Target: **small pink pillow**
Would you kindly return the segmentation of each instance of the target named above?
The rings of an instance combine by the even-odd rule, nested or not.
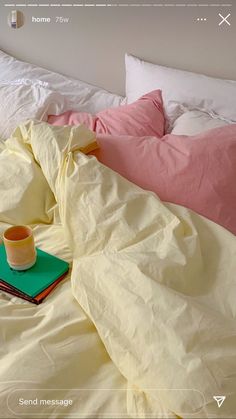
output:
[[[162,101],[161,90],[156,90],[143,96],[132,104],[122,106],[101,111],[96,115],[94,116],[87,113],[68,111],[58,116],[51,115],[48,119],[48,123],[55,125],[77,125],[83,123],[88,128],[98,134],[143,136],[147,135],[161,137],[164,135],[164,126],[165,122]]]
[[[138,137],[98,135],[97,139],[101,149],[89,154],[95,154],[100,162],[117,172],[132,182],[147,190],[155,192],[161,200],[178,204],[187,207],[221,225],[236,235],[236,124],[211,130],[196,136],[189,137],[185,136],[167,135],[161,140],[153,137]]]

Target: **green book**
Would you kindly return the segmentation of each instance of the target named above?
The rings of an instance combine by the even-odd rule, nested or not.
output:
[[[29,269],[24,271],[16,271],[10,268],[7,262],[6,254],[4,245],[0,244],[0,289],[28,300],[37,304],[39,304],[59,282],[63,279],[69,268],[69,264],[61,259],[50,254],[40,249],[36,248],[37,254],[37,259],[35,265]]]

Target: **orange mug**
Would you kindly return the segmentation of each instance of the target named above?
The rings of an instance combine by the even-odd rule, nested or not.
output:
[[[10,267],[15,270],[26,270],[30,268],[35,264],[37,256],[35,248],[33,233],[31,228],[27,226],[13,226],[6,230],[3,235],[3,239],[6,251],[7,261]]]

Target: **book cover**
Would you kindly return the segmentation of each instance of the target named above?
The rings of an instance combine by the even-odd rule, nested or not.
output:
[[[37,254],[37,260],[35,265],[31,268],[25,271],[15,271],[10,268],[7,262],[5,248],[3,244],[0,244],[0,289],[35,303],[39,304],[65,276],[69,268],[69,264],[61,259],[50,254],[40,249],[36,248]]]

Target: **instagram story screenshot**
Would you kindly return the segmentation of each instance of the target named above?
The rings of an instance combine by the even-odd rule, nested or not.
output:
[[[236,419],[236,0],[0,0],[0,419]]]

